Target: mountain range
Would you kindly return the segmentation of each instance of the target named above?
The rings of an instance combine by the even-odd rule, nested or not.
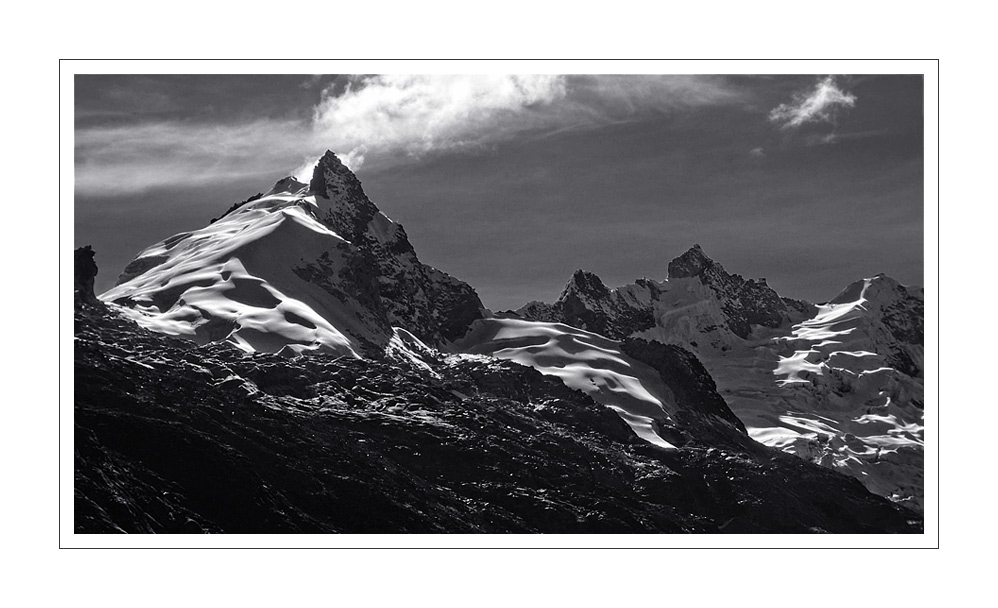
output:
[[[516,310],[490,312],[469,284],[420,262],[402,226],[377,209],[354,174],[331,152],[324,154],[307,184],[290,177],[230,208],[203,228],[175,235],[143,250],[121,273],[115,286],[98,297],[93,293],[94,251],[76,251],[76,531],[253,532],[273,531],[368,532],[919,532],[923,499],[923,293],[882,275],[860,279],[820,305],[779,296],[765,281],[731,274],[696,245],[667,264],[667,277],[609,289],[595,274],[576,270],[555,303],[531,302]]]

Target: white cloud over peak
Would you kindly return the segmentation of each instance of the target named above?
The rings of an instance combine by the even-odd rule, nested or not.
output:
[[[562,99],[566,94],[565,77],[550,75],[382,75],[354,78],[339,95],[332,87],[326,90],[322,100],[314,110],[314,123],[318,137],[343,151],[352,160],[355,170],[362,164],[367,150],[392,151],[413,155],[477,145],[544,122],[540,109]]]
[[[353,78],[344,91],[342,85],[327,88],[320,104],[314,109],[315,136],[332,149],[349,157],[357,170],[368,156],[403,154],[412,156],[495,144],[532,129],[558,130],[590,127],[626,119],[647,111],[669,112],[678,109],[740,101],[743,94],[727,84],[722,77],[679,75],[384,75]]]
[[[770,121],[780,125],[780,129],[793,129],[809,123],[834,123],[839,112],[844,109],[854,107],[857,97],[842,90],[837,84],[834,76],[828,76],[819,80],[813,88],[794,94],[793,99],[790,103],[784,103],[771,110],[769,117]]]

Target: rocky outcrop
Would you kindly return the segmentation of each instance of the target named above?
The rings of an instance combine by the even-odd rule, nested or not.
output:
[[[75,249],[74,254],[74,305],[78,308],[82,306],[97,306],[101,305],[94,292],[94,283],[98,270],[95,260],[95,253],[90,245]]]

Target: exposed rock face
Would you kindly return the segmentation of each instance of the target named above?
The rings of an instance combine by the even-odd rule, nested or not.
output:
[[[351,242],[363,241],[370,237],[379,240],[369,233],[368,226],[380,211],[368,198],[356,176],[331,151],[327,151],[313,170],[313,175],[309,185],[309,192],[317,197],[330,201],[320,216],[321,221],[342,237]],[[393,240],[402,251],[412,251],[403,233],[402,238]]]
[[[98,273],[98,268],[95,262],[95,253],[90,245],[75,249],[74,254],[74,303],[78,308],[81,304],[96,306],[100,304],[94,292],[94,284],[95,278]]]
[[[723,445],[731,443],[742,446],[747,445],[747,432],[743,424],[730,409],[722,397],[717,392],[714,380],[693,353],[679,346],[631,338],[622,342],[622,350],[632,357],[655,368],[674,394],[679,408],[676,415],[681,418],[677,422],[705,445]],[[738,430],[738,434],[731,433],[730,429]]]
[[[390,325],[406,328],[426,343],[437,344],[460,337],[474,319],[480,318],[484,307],[474,290],[467,284],[420,262],[402,226],[390,220],[369,200],[356,176],[331,152],[327,151],[314,169],[310,189],[319,204],[318,219],[332,230],[347,239],[367,261],[352,273],[354,283],[373,276],[377,284],[376,295],[368,285],[362,291],[380,301],[381,307],[369,301],[368,306],[382,309]]]
[[[882,331],[878,332],[884,344],[882,348],[890,365],[907,375],[917,378],[924,378],[924,297],[922,288],[907,288],[885,274],[878,274],[867,291],[866,305],[872,318],[883,325],[888,336]]]
[[[812,464],[759,446],[759,452],[731,447],[661,451],[638,440],[615,414],[555,380],[520,365],[483,358],[425,355],[423,368],[392,361],[359,360],[315,353],[289,360],[275,354],[248,355],[223,342],[202,345],[149,332],[106,313],[77,319],[75,350],[75,532],[82,533],[128,532],[321,533],[548,532],[552,533],[803,532],[921,532],[921,519],[866,491],[855,481]],[[699,401],[707,395],[706,385],[694,380],[687,397]],[[677,366],[689,360],[677,353]]]
[[[668,264],[668,276],[670,280],[682,278],[696,278],[715,292],[725,314],[727,325],[740,338],[747,338],[753,324],[771,328],[780,326],[788,319],[787,306],[777,293],[766,285],[765,278],[758,281],[750,279],[746,281],[740,275],[727,273],[722,266],[705,255],[699,245],[695,245],[689,250]]]
[[[620,339],[638,331],[654,326],[654,318],[651,309],[646,307],[635,307],[616,292],[609,290],[595,274],[578,269],[569,281],[558,300],[552,306],[541,302],[531,302],[516,311],[517,315],[530,320],[563,323],[615,339]]]

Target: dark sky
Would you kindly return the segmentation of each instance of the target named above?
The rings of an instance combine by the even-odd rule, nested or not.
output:
[[[180,76],[76,76],[76,168],[75,243],[94,245],[100,267],[96,290],[104,292],[139,250],[174,233],[198,228],[236,202],[263,190],[291,172],[303,172],[328,147],[354,167],[370,198],[389,216],[402,223],[422,260],[472,284],[489,307],[500,311],[533,299],[554,300],[575,268],[595,271],[611,288],[641,277],[666,278],[668,262],[696,243],[733,273],[765,278],[783,295],[823,302],[854,280],[883,271],[908,285],[923,283],[923,86],[921,76],[639,76],[493,77]]]

